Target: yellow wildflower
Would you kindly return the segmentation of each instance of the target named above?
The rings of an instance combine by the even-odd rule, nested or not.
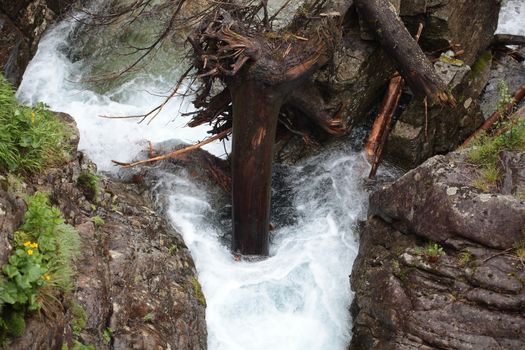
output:
[[[33,255],[33,250],[32,249],[28,249],[27,251],[28,255]]]
[[[51,278],[47,273],[43,275],[43,279],[47,281],[51,280]]]
[[[26,247],[31,246],[32,243],[29,241],[27,241],[22,244]]]
[[[38,243],[33,243],[29,245],[31,246],[30,247],[35,249],[38,248]]]
[[[35,121],[35,119],[36,115],[34,111],[32,112],[31,113],[31,118],[33,124]]]

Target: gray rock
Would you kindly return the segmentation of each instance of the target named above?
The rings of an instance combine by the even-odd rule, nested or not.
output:
[[[525,334],[521,331],[525,325],[523,306],[525,302],[525,289],[522,282],[525,277],[525,271],[513,255],[504,255],[485,261],[496,253],[492,250],[464,241],[470,247],[463,251],[445,248],[446,254],[435,263],[430,263],[422,256],[414,253],[414,248],[421,244],[419,238],[414,235],[407,235],[396,230],[389,224],[379,218],[371,218],[361,232],[361,243],[359,253],[352,272],[352,287],[356,294],[352,307],[354,322],[354,335],[350,346],[351,350],[386,349],[521,349],[525,341]],[[469,261],[464,262],[462,256],[467,251],[472,252]]]
[[[509,194],[524,199],[525,193],[525,152],[518,153],[505,151],[500,153],[499,158],[498,166],[500,170],[501,177],[499,181],[499,187],[503,194]]]
[[[525,202],[515,197],[498,193],[481,193],[470,185],[477,176],[477,169],[466,162],[467,151],[434,157],[393,183],[373,193],[370,200],[370,219],[362,226],[360,249],[352,271],[351,284],[355,297],[352,307],[354,335],[350,346],[351,350],[380,349],[522,349],[525,342],[525,283],[525,267],[513,248],[514,244],[525,241]],[[432,259],[425,250],[428,241],[441,242],[444,255]],[[506,159],[520,159],[521,155],[509,154]]]
[[[447,156],[436,156],[408,173],[389,187],[372,194],[370,200],[371,214],[380,216],[388,221],[397,221],[405,227],[407,232],[436,241],[443,242],[450,238],[459,237],[493,248],[507,249],[522,238],[525,221],[525,203],[517,198],[497,193],[490,194],[484,193],[472,187],[472,182],[478,177],[476,167],[468,164],[466,157],[467,151],[459,153],[453,153]]]

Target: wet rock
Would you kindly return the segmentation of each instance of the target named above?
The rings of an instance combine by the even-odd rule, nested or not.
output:
[[[80,235],[82,243],[80,255],[76,261],[75,289],[64,302],[64,310],[50,321],[35,314],[28,321],[27,329],[23,336],[11,342],[9,349],[42,349],[61,348],[62,344],[68,344],[69,348],[73,348],[74,341],[94,345],[98,349],[207,349],[207,339],[205,316],[205,302],[200,291],[195,288],[197,282],[195,266],[180,234],[153,210],[148,190],[134,184],[117,183],[103,178],[99,185],[99,195],[90,203],[76,183],[79,175],[87,171],[96,171],[95,167],[83,154],[79,153],[65,165],[48,170],[26,181],[26,192],[43,191],[49,193],[52,204],[60,208],[67,222],[75,227]],[[22,222],[25,206],[8,190],[0,189],[0,239],[7,244],[12,233]],[[1,244],[0,261],[5,261],[9,252],[8,245]],[[83,327],[78,327],[78,309],[85,317]],[[72,132],[71,145],[78,144],[78,132]],[[62,115],[63,120],[73,124],[71,117]]]
[[[44,32],[60,15],[64,14],[67,10],[76,0],[0,0],[0,68],[9,81],[17,87],[20,82],[25,69],[31,58],[35,54],[39,42]]]
[[[17,28],[10,18],[4,15],[0,11],[0,69],[8,81],[15,85],[19,85],[24,70],[29,61],[30,53],[28,41],[21,31]]]
[[[370,217],[362,227],[359,253],[353,267],[351,285],[356,294],[352,307],[354,335],[349,349],[521,349],[525,341],[523,330],[525,326],[525,266],[515,250],[516,243],[524,242],[525,203],[518,198],[500,193],[483,194],[470,185],[476,174],[476,169],[467,164],[466,151],[434,157],[396,181],[371,195]],[[443,249],[443,254],[432,260],[427,252],[429,241],[439,242]]]
[[[429,105],[427,113],[422,100],[412,98],[412,93],[408,91],[402,99],[404,110],[388,141],[386,158],[406,168],[412,168],[435,154],[443,154],[454,149],[484,121],[478,99],[489,78],[491,55],[483,52],[488,48],[497,25],[500,3],[492,0],[431,1],[425,0],[401,0],[400,5],[401,17],[411,32],[415,33],[420,22],[425,24],[420,46],[428,53],[442,52],[452,49],[464,52],[458,57],[444,57],[436,62],[436,68],[458,101],[458,108]],[[314,80],[329,110],[342,111],[349,127],[363,123],[374,104],[378,104],[389,80],[395,71],[394,64],[375,41],[363,40],[363,31],[358,14],[352,8],[345,16],[345,29],[342,44],[335,54],[333,63],[316,74]],[[283,159],[297,159],[303,154],[311,153],[307,144],[300,147],[300,137],[294,137],[280,149],[278,156]]]
[[[425,26],[421,41],[422,48],[430,52],[451,48],[464,51],[462,57],[467,65],[472,65],[484,51],[488,48],[497,27],[501,2],[492,0],[459,0],[455,1],[443,0],[401,0],[401,15],[409,28],[417,28],[418,23],[422,22]]]
[[[498,103],[501,99],[501,95],[499,90],[499,86],[503,81],[508,88],[510,95],[525,82],[525,65],[503,52],[496,51],[494,59],[492,63],[490,78],[481,97],[480,102],[485,119],[489,118],[492,113],[498,109]],[[525,55],[525,48],[518,51],[521,55]]]
[[[15,195],[8,192],[0,187],[0,267],[6,263],[12,248],[11,243],[13,236],[13,234],[22,223],[23,217],[26,207],[24,202]],[[0,184],[6,184],[7,179],[1,175],[0,180]]]

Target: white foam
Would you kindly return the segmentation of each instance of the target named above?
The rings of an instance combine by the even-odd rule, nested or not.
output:
[[[505,0],[502,5],[502,9],[500,13],[499,23],[497,31],[498,33],[520,35],[525,35],[525,0]]]
[[[256,262],[238,262],[233,259],[229,250],[222,240],[222,233],[213,218],[217,216],[216,209],[209,204],[208,193],[187,179],[167,174],[163,177],[156,191],[161,197],[169,193],[169,216],[173,224],[182,232],[195,260],[208,305],[206,317],[208,326],[210,349],[244,350],[345,349],[350,339],[350,328],[349,309],[351,298],[348,278],[358,245],[354,230],[356,219],[364,215],[367,196],[359,183],[370,169],[362,156],[349,149],[315,158],[301,166],[287,169],[286,187],[294,189],[292,206],[298,217],[296,223],[278,228],[273,237],[270,258]]]

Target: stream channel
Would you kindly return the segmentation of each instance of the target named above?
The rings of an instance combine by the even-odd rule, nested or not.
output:
[[[368,194],[363,184],[370,168],[360,151],[364,134],[358,130],[348,137],[348,141],[292,166],[276,166],[274,179],[272,221],[278,227],[272,234],[270,258],[257,261],[235,261],[225,238],[224,207],[217,207],[213,195],[214,191],[194,182],[184,171],[157,173],[154,189],[159,205],[163,205],[162,211],[182,235],[194,258],[207,303],[208,348],[212,350],[280,350],[306,349],[317,350],[346,349],[351,337],[351,323],[349,309],[352,298],[349,283],[349,275],[358,250],[357,222],[366,218]],[[128,161],[147,148],[147,140],[156,143],[168,140],[191,143],[206,137],[206,126],[194,129],[184,127],[188,119],[180,116],[182,111],[192,111],[188,100],[173,100],[154,121],[148,124],[126,119],[102,119],[101,115],[135,115],[144,113],[158,105],[177,79],[178,69],[160,65],[149,71],[144,71],[116,84],[109,84],[102,89],[81,81],[95,66],[119,60],[116,52],[107,50],[108,45],[115,37],[83,38],[78,32],[78,22],[69,18],[55,25],[40,42],[38,51],[28,68],[18,92],[18,99],[27,104],[44,101],[51,109],[71,114],[77,122],[81,134],[80,147],[98,166],[99,170],[116,176],[119,169],[111,164],[111,159]],[[525,20],[525,0],[508,0],[501,15],[500,32],[525,35]],[[204,148],[218,156],[224,156],[231,145],[218,142]],[[382,170],[382,176],[393,177],[395,172],[387,168]],[[99,7],[100,0],[90,6]]]

